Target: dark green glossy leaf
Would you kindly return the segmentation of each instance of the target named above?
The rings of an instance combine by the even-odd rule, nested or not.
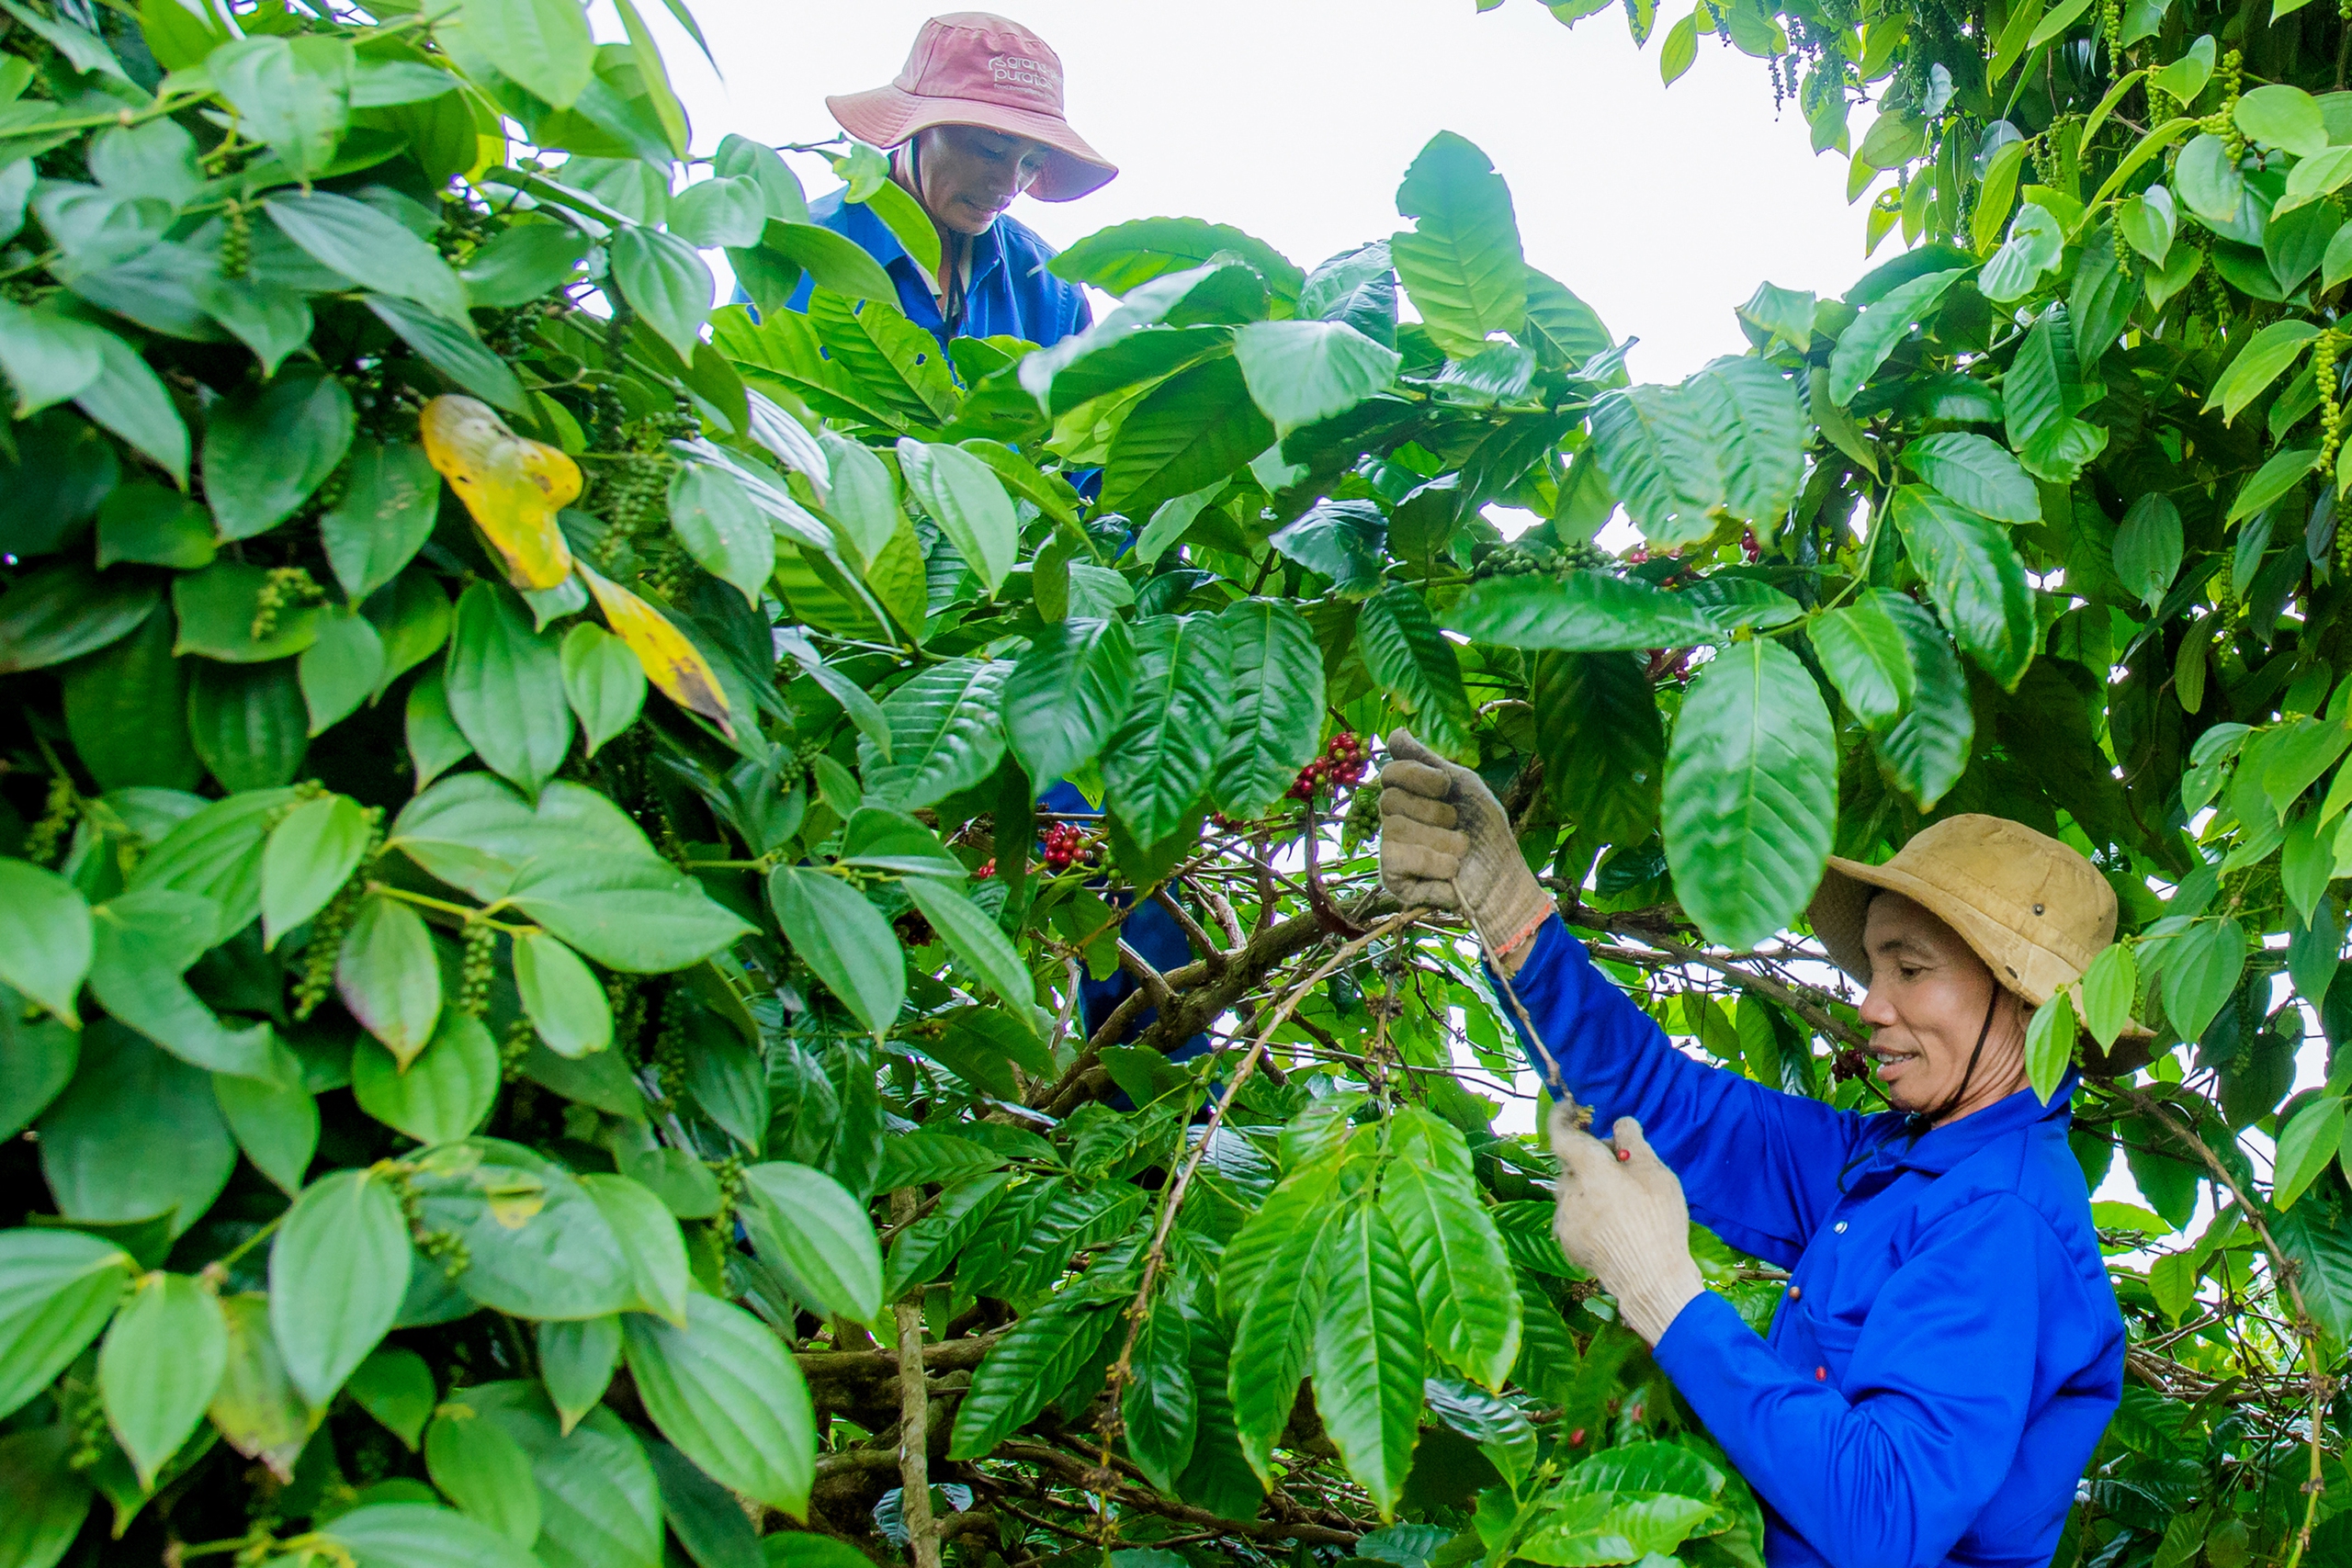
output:
[[[1405,584],[1392,582],[1363,603],[1357,623],[1356,642],[1368,671],[1401,712],[1409,716],[1416,734],[1436,750],[1459,755],[1469,743],[1470,707],[1453,646],[1442,636],[1419,594]]]
[[[431,306],[379,293],[364,296],[368,309],[424,360],[458,387],[511,412],[521,413],[528,407],[523,387],[506,365],[459,321],[451,319]]]
[[[1872,732],[1884,731],[1908,709],[1918,687],[1917,672],[1898,614],[1885,601],[1896,597],[1884,589],[1870,589],[1852,604],[1817,615],[1807,626],[1817,655],[1852,715]]]
[[[1317,1410],[1350,1473],[1367,1491],[1385,1520],[1393,1518],[1418,1439],[1422,1397],[1421,1316],[1407,1257],[1389,1221],[1379,1209],[1365,1207],[1352,1212],[1330,1236],[1325,1260],[1328,1281],[1315,1341],[1314,1384]]]
[[[1664,781],[1664,839],[1679,897],[1709,938],[1737,949],[1751,948],[1792,919],[1818,885],[1834,830],[1837,751],[1829,718],[1812,678],[1794,656],[1772,641],[1757,639],[1733,644],[1702,669],[1687,693],[1676,723]]]
[[[103,1020],[85,1028],[76,1078],[36,1122],[42,1175],[62,1213],[72,1220],[107,1223],[160,1223],[167,1236],[177,1236],[194,1226],[224,1189],[236,1163],[236,1147],[218,1109],[208,1074],[157,1048],[119,1023]]]
[[[447,699],[452,717],[477,752],[497,772],[534,795],[560,766],[570,745],[571,729],[556,637],[534,630],[529,614],[514,592],[498,583],[477,581],[459,599],[446,676]]]
[[[656,1477],[634,1432],[608,1409],[595,1408],[568,1428],[537,1384],[504,1382],[466,1389],[463,1401],[503,1427],[530,1455],[540,1491],[541,1532],[532,1552],[548,1568],[658,1568],[662,1557],[662,1521]]]
[[[438,1145],[417,1156],[412,1179],[422,1226],[452,1232],[465,1243],[464,1268],[454,1282],[469,1296],[487,1306],[520,1317],[568,1319],[596,1317],[639,1305],[631,1259],[615,1228],[578,1178],[526,1148],[493,1138],[475,1137]]]
[[[1249,462],[1275,441],[1275,429],[1253,401],[1240,366],[1231,357],[1220,356],[1185,369],[1159,385],[1130,411],[1113,437],[1102,493],[1102,505],[1143,515],[1159,502],[1198,490]]]
[[[157,609],[161,591],[151,574],[119,571],[96,576],[78,562],[61,562],[17,579],[0,597],[0,675],[40,669],[109,646],[140,626]]]
[[[1229,676],[1227,696],[1227,728],[1213,782],[1213,795],[1220,810],[1242,820],[1260,816],[1285,793],[1298,772],[1317,752],[1325,693],[1323,660],[1311,626],[1287,602],[1252,597],[1229,605],[1216,615],[1226,635]]]
[[[1667,739],[1641,658],[1628,652],[1545,654],[1535,661],[1532,697],[1537,718],[1536,732],[1548,784],[1580,832],[1595,842],[1637,844],[1654,829],[1658,812]]]
[[[498,1091],[502,1066],[498,1047],[480,1021],[446,1008],[425,1049],[403,1064],[374,1041],[360,1042],[353,1058],[353,1093],[360,1108],[376,1119],[425,1145],[444,1143],[470,1134],[487,1117]]]
[[[881,703],[892,740],[887,762],[871,742],[861,736],[858,763],[870,798],[905,810],[930,805],[955,792],[979,784],[994,773],[1006,746],[1001,718],[1006,687],[1014,671],[1012,661],[952,659],[925,668]]]
[[[870,902],[841,880],[805,867],[780,866],[769,875],[768,896],[782,929],[796,953],[874,1034],[884,1034],[897,1016],[906,989],[904,957],[894,932]]]
[[[436,1488],[467,1517],[527,1549],[541,1530],[540,1499],[529,1456],[502,1426],[481,1418],[463,1403],[455,1403],[435,1417],[424,1441],[427,1468]]]
[[[1474,584],[1447,616],[1447,626],[1477,641],[1531,649],[1550,649],[1590,652],[1692,646],[1714,641],[1722,635],[1713,622],[1680,597],[1602,572],[1576,571],[1558,581],[1540,576],[1491,578]]]
[[[1003,689],[1004,728],[1014,753],[1030,778],[1041,781],[1056,780],[1094,758],[1120,725],[1136,674],[1135,647],[1125,621],[1074,618],[1046,624],[1023,654]]]
[[[864,1207],[833,1179],[812,1168],[788,1161],[774,1161],[747,1167],[744,1180],[763,1211],[753,1238],[764,1258],[770,1254],[819,1308],[856,1321],[872,1322],[882,1311],[882,1258]]]
[[[172,657],[173,626],[169,615],[152,613],[136,631],[105,649],[77,660],[63,671],[66,726],[78,758],[104,787],[144,786],[192,788],[204,771],[187,729],[187,671]]]
[[[263,205],[273,223],[313,259],[365,288],[402,299],[412,300],[449,320],[462,321],[468,303],[464,288],[435,250],[393,219],[367,203],[323,191],[276,194]]]
[[[734,1490],[798,1517],[805,1516],[813,1472],[814,1419],[806,1385],[789,1355],[765,1325],[740,1308],[695,1292],[688,1297],[687,1325],[682,1329],[637,1313],[624,1319],[627,1354],[639,1393],[656,1426],[703,1471]]]
[[[1111,805],[1139,840],[1152,844],[1171,832],[1212,781],[1226,729],[1229,649],[1226,625],[1215,617],[1152,615],[1136,623],[1136,672],[1129,713],[1105,749],[1102,763]]]
[[[2014,689],[2035,654],[2039,627],[2024,565],[2004,531],[1988,520],[1924,487],[1905,485],[1896,489],[1891,505],[1892,520],[1902,535],[1907,552],[1925,576],[1939,614],[1953,629],[1962,647],[2005,687]]]
[[[0,1410],[12,1414],[52,1381],[105,1327],[133,1278],[136,1264],[122,1249],[79,1232],[17,1228],[0,1237]]]
[[[1022,1317],[990,1349],[975,1374],[970,1390],[956,1409],[948,1453],[953,1460],[982,1458],[1037,1415],[1065,1387],[1122,1319],[1115,1301],[1064,1294]]]
[[[206,491],[223,539],[241,539],[265,533],[290,516],[342,462],[353,440],[356,418],[349,393],[334,377],[288,371],[253,396],[221,400],[208,413],[201,464]]]
[[[288,1377],[313,1406],[323,1407],[391,1325],[406,1288],[412,1256],[406,1220],[388,1173],[349,1168],[332,1173],[303,1190],[280,1229],[270,1254],[271,1324]]]

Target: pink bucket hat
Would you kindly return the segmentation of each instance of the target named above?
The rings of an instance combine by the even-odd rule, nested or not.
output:
[[[880,148],[892,148],[922,130],[940,125],[972,125],[1035,140],[1049,148],[1051,156],[1029,193],[1045,201],[1069,201],[1096,190],[1118,172],[1073,130],[1065,119],[1062,65],[1054,51],[1036,35],[1002,17],[979,11],[934,17],[923,23],[905,66],[890,85],[865,92],[827,97],[826,104],[838,122],[854,137]]]

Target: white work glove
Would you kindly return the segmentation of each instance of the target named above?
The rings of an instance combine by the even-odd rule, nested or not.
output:
[[[1621,1117],[1613,1126],[1614,1148],[1578,1128],[1573,1105],[1555,1105],[1549,1125],[1553,1146],[1561,1168],[1553,1232],[1566,1256],[1594,1275],[1617,1302],[1621,1320],[1654,1348],[1686,1304],[1704,1292],[1703,1280],[1689,1251],[1688,1209],[1679,1179],[1647,1145],[1637,1120]]]
[[[1446,761],[1399,728],[1386,740],[1391,759],[1380,773],[1381,869],[1384,886],[1407,906],[1421,904],[1459,909],[1468,917],[1491,961],[1498,962],[1526,941],[1556,906],[1528,869],[1501,804],[1473,771]]]

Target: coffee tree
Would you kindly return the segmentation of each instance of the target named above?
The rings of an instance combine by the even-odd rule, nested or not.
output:
[[[2235,1563],[2342,1555],[2344,1351],[2352,1318],[2342,1143],[2346,1029],[2338,821],[2351,795],[2340,609],[2352,539],[2337,524],[2352,465],[2343,447],[2342,287],[2352,267],[2343,190],[2352,173],[2346,17],[2325,7],[2026,2],[2007,6],[1704,5],[1669,26],[1657,48],[1669,83],[1690,65],[1703,32],[1761,60],[1821,151],[1847,153],[1872,247],[1899,228],[1906,252],[1835,303],[1761,290],[1742,313],[1760,355],[1804,377],[1815,453],[1794,517],[1820,500],[1864,604],[1915,579],[1976,666],[1945,708],[1972,758],[1945,788],[1894,736],[1869,715],[1853,638],[1809,634],[1814,657],[1872,739],[1878,767],[1842,749],[1837,840],[1865,851],[1906,833],[1919,807],[2029,803],[2109,870],[2132,939],[2087,976],[2074,1010],[2106,1043],[2129,1008],[2161,1026],[2153,1072],[2100,1084],[2076,1101],[2075,1146],[2095,1182],[2120,1151],[2154,1213],[2103,1215],[2136,1261],[2115,1269],[2135,1337],[2123,1412],[2094,1464],[2062,1560]],[[2324,1032],[2327,1082],[2292,1094],[2298,1052]],[[2070,1021],[2036,1031],[2040,1081],[2058,1071]],[[1915,660],[1915,705],[1933,682]],[[1655,17],[1629,6],[1638,41]]]

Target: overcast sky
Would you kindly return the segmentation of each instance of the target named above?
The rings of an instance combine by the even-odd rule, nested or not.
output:
[[[1482,17],[1470,0],[1191,0],[1180,6],[1130,0],[1004,0],[1008,15],[1040,34],[1064,60],[1072,124],[1124,172],[1104,189],[1074,204],[1017,203],[1014,213],[1058,245],[1130,218],[1181,214],[1228,223],[1265,240],[1304,266],[1396,229],[1395,189],[1416,152],[1436,131],[1450,129],[1479,143],[1511,184],[1529,259],[1586,298],[1619,337],[1639,336],[1631,368],[1638,380],[1677,379],[1715,355],[1745,348],[1731,311],[1761,280],[1828,294],[1842,291],[1863,270],[1861,210],[1846,203],[1844,159],[1814,157],[1793,109],[1776,114],[1764,64],[1703,38],[1697,65],[1669,90],[1658,81],[1657,46],[1636,52],[1618,6],[1563,28],[1536,0],[1510,0]],[[726,75],[721,79],[651,0],[643,0],[692,118],[697,153],[731,130],[777,145],[835,134],[823,97],[888,82],[936,0],[865,0],[822,7],[769,0],[690,0]],[[796,160],[812,196],[838,185],[820,159]],[[599,37],[621,37],[608,12],[598,18]],[[1680,11],[1661,6],[1661,32]]]

